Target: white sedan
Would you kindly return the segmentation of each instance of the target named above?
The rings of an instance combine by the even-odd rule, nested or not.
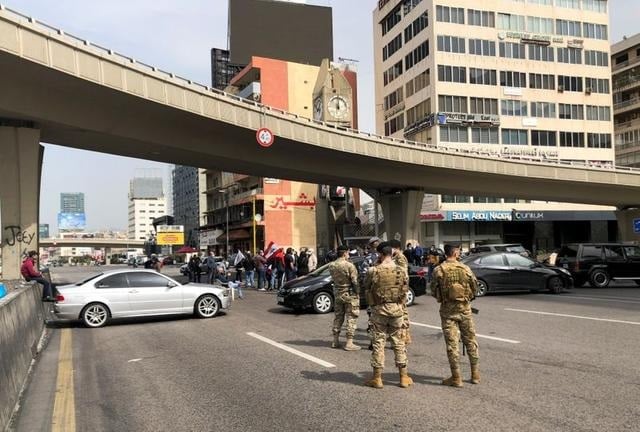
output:
[[[170,278],[153,270],[135,269],[113,270],[97,274],[75,284],[56,287],[59,293],[54,304],[54,314],[61,319],[80,319],[88,327],[96,328],[105,325],[112,318],[181,314],[194,314],[201,318],[210,318],[215,316],[222,310],[229,309],[231,302],[231,289],[217,285],[194,283],[181,284]]]

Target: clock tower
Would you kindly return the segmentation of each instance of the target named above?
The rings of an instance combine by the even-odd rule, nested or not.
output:
[[[351,86],[340,69],[333,64],[326,58],[321,64],[320,69],[313,94],[313,119],[346,127],[353,127],[354,114],[353,93]]]

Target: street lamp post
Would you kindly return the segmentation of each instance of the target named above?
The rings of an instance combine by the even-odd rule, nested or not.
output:
[[[225,233],[226,238],[225,251],[225,259],[228,260],[229,256],[229,189],[228,187],[225,191],[226,222]]]

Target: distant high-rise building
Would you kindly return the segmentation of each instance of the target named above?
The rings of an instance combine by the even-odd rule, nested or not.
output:
[[[162,216],[166,214],[166,200],[163,191],[163,179],[160,177],[138,177],[130,180],[130,186],[128,212],[128,236],[130,239],[145,240],[154,232],[152,223],[155,218]]]
[[[85,202],[84,197],[84,193],[60,193],[60,213],[85,213],[85,208],[84,204]]]
[[[199,172],[198,168],[176,165],[172,172],[173,198],[173,211],[174,221],[176,225],[184,225],[185,240],[185,244],[196,247],[198,244],[198,228],[200,224],[200,201]]]

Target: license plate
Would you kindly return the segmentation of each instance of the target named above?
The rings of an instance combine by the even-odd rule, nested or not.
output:
[[[277,302],[280,303],[284,303],[284,297],[282,296],[277,296],[276,299],[277,297]]]

